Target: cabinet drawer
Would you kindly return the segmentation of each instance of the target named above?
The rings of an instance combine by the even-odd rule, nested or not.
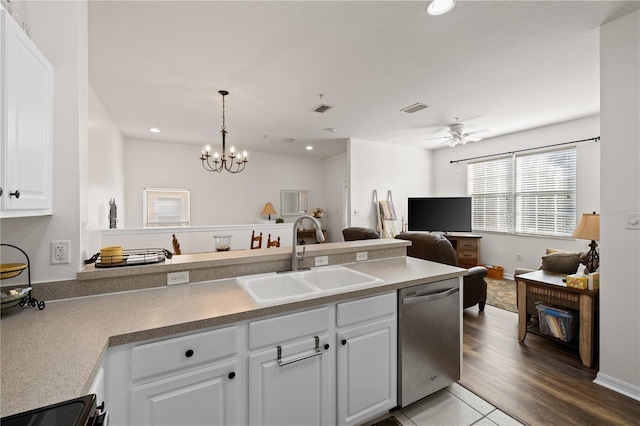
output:
[[[463,240],[459,240],[458,243],[458,250],[477,250],[478,244],[477,240],[473,239],[467,239]]]
[[[133,348],[132,355],[131,373],[134,380],[219,359],[231,356],[236,353],[237,342],[236,326],[205,332],[142,345]]]
[[[467,259],[465,260],[477,259],[477,252],[475,251],[460,250],[459,252],[458,250],[458,256],[459,260],[462,260]]]
[[[397,309],[396,292],[392,292],[377,296],[341,303],[337,305],[337,326],[341,327],[357,323],[396,314]]]
[[[256,321],[249,323],[248,334],[249,332],[249,350],[271,345],[277,345],[295,339],[303,337],[307,337],[320,334],[328,330],[330,321],[329,310],[328,306],[322,308],[275,317]]]

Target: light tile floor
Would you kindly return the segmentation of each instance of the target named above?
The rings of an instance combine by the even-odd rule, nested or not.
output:
[[[446,388],[401,409],[392,412],[388,416],[393,416],[404,426],[496,426],[514,426],[522,424],[508,415],[502,412],[470,391],[456,383]]]

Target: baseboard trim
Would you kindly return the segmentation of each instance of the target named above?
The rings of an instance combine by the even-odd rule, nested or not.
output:
[[[628,383],[611,376],[598,372],[593,382],[597,384],[629,397],[635,400],[640,401],[640,387]]]

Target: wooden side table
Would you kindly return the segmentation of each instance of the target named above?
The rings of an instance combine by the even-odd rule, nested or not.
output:
[[[444,235],[452,244],[456,252],[459,267],[467,269],[481,264],[480,256],[481,242],[482,237],[478,235],[459,233],[450,233]]]
[[[527,299],[531,298],[549,304],[561,306],[579,311],[579,352],[582,363],[585,367],[591,368],[593,364],[594,345],[595,315],[599,302],[599,289],[593,290],[583,290],[566,286],[564,281],[566,274],[540,270],[516,276],[516,280],[518,288],[518,338],[520,342],[524,342],[527,332]]]

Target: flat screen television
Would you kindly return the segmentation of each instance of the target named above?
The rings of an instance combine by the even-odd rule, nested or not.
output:
[[[472,201],[471,197],[428,197],[423,198],[408,198],[408,231],[414,231],[445,232],[471,232],[472,214]]]

